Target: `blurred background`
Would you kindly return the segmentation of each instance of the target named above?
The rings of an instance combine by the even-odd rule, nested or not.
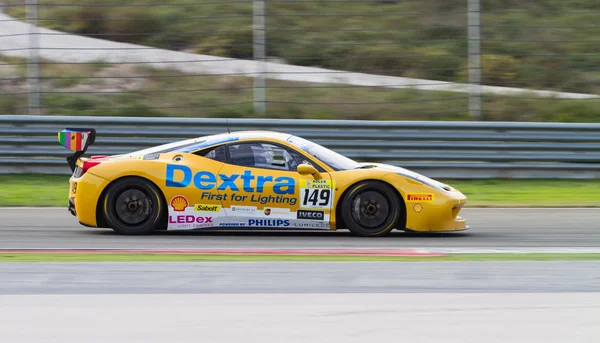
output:
[[[527,205],[544,203],[586,205],[598,201],[590,184],[568,184],[567,180],[600,178],[600,23],[600,2],[592,0],[254,0],[134,0],[1,0],[0,23],[0,173],[31,173],[70,174],[64,159],[66,152],[56,141],[56,132],[66,127],[95,127],[99,138],[89,150],[90,155],[118,154],[176,140],[233,130],[270,129],[300,135],[357,160],[390,163],[445,180],[502,179],[562,179],[561,184],[551,181],[536,188],[530,180],[497,188],[498,203],[508,204],[525,188],[531,197]],[[454,184],[477,196],[486,190],[487,183]],[[24,184],[14,190],[17,200]],[[40,180],[36,175],[25,183]],[[556,197],[561,192],[571,197]]]
[[[2,12],[11,17],[2,17],[0,60],[1,65],[0,114],[37,114],[50,115],[211,117],[391,120],[460,120],[600,122],[600,23],[600,3],[592,0],[331,0],[327,1],[309,0],[138,0],[126,2],[113,0],[3,0]],[[26,21],[58,32],[33,29],[10,20]],[[79,41],[72,34],[98,39]],[[251,60],[272,62],[268,65],[252,64]],[[525,90],[552,91],[536,94]],[[136,45],[113,44],[109,42],[131,43]]]

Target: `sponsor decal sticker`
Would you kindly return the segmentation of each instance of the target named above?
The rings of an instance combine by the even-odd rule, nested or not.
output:
[[[331,180],[309,180],[305,179],[300,181],[304,184],[304,188],[317,189],[333,189],[333,181]]]
[[[316,222],[304,222],[302,223],[292,223],[292,227],[302,228],[321,229],[329,229],[329,225],[328,223],[320,222],[322,223]]]
[[[154,160],[159,159],[160,155],[160,153],[151,153],[153,154],[148,154],[143,156],[143,160]]]
[[[174,211],[179,212],[183,212],[188,207],[189,203],[187,199],[183,196],[177,196],[173,197],[170,203],[170,205],[173,209]]]
[[[187,198],[181,195],[177,195],[172,198],[169,204],[168,229],[193,229],[205,227],[213,227],[218,225],[219,221],[219,212],[221,209],[221,205],[197,204],[190,204]]]
[[[158,153],[152,153],[154,154],[149,154],[141,156],[137,156],[136,159],[137,160],[155,160],[159,158],[160,156],[160,154]]]
[[[194,211],[199,212],[219,212],[221,209],[221,205],[217,205],[199,204],[195,204],[194,209]]]
[[[289,220],[284,220],[280,219],[276,220],[266,219],[249,219],[248,222],[248,226],[261,227],[286,227],[290,226],[290,224]]]
[[[266,216],[273,215],[286,215],[288,216],[292,214],[289,208],[274,208],[270,207],[264,209],[264,213]]]
[[[330,209],[332,204],[334,195],[334,183],[330,180],[301,180],[300,185],[301,185],[300,192],[300,208],[319,209]]]
[[[198,216],[192,215],[175,215],[173,216],[169,216],[169,223],[174,224],[205,224],[212,223],[213,217]]]
[[[213,217],[200,216],[187,214],[189,215],[169,215],[169,229],[194,229],[202,227],[211,227],[216,225],[213,222]]]
[[[220,223],[219,226],[224,227],[241,227],[246,226],[246,223],[233,223],[228,222],[224,223]]]
[[[411,193],[407,194],[407,201],[424,202],[429,202],[434,201],[434,195],[429,193],[409,194]]]
[[[256,212],[257,208],[253,206],[233,206],[229,209],[233,212],[238,212],[251,213]]]
[[[297,213],[297,219],[321,220],[325,219],[324,218],[324,211],[304,210],[298,210]]]
[[[192,186],[201,191],[201,200],[206,201],[230,201],[240,203],[258,203],[264,205],[270,203],[296,205],[297,201],[295,196],[297,184],[294,178],[281,176],[277,177],[253,174],[251,170],[245,170],[241,173],[228,174],[217,174],[207,171],[199,171],[194,173],[189,167],[181,165],[169,164],[166,168],[165,187],[183,188]],[[276,195],[263,195],[265,188]],[[242,181],[241,187],[235,184],[236,181]]]
[[[242,190],[247,193],[263,193],[265,184],[272,185],[274,193],[280,195],[291,194],[295,194],[295,180],[291,177],[278,177],[274,179],[272,176],[253,175],[251,170],[246,170],[241,174],[218,174],[218,180],[216,175],[208,171],[200,171],[194,174],[189,167],[181,165],[169,164],[166,170],[166,186],[182,188],[192,185],[200,190],[212,190],[225,191],[229,189],[234,192],[240,192],[239,187],[234,183],[238,178],[243,180]],[[176,178],[175,171],[183,172],[183,178],[180,177]],[[178,181],[175,179],[182,179]]]

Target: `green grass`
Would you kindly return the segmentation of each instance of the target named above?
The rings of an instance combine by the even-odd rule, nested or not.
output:
[[[45,254],[33,253],[0,253],[0,262],[204,262],[218,262],[241,261],[249,262],[256,261],[298,261],[315,262],[338,261],[385,261],[408,262],[439,262],[462,261],[557,261],[600,260],[600,254],[587,253],[561,254],[542,253],[520,254],[454,254],[445,256],[425,257],[417,257],[391,256],[387,257],[369,256],[292,255],[218,255],[156,254],[63,254],[49,253]]]
[[[458,189],[468,196],[468,207],[596,207],[600,206],[600,180],[485,180],[461,181],[445,180],[449,184]]]
[[[600,180],[475,180],[471,181],[459,180],[441,180],[459,189],[469,198],[467,207],[600,207]],[[47,175],[21,175],[17,176],[5,175],[0,175],[0,206],[66,206],[68,191],[68,182],[69,176]]]
[[[218,76],[190,76],[176,70],[160,70],[139,66],[122,65],[118,66],[99,63],[91,65],[79,65],[73,66],[44,64],[42,68],[44,95],[42,93],[43,115],[62,115],[170,117],[241,118],[256,117],[253,106],[253,80],[246,77]],[[467,94],[460,93],[319,84],[269,80],[267,94],[269,102],[265,116],[269,118],[312,119],[399,120],[437,120],[454,121],[469,120]],[[486,120],[558,122],[600,122],[600,99],[567,100],[532,97],[524,100],[514,97],[484,98],[485,108],[494,110],[485,112]],[[27,95],[23,92],[10,96],[17,89],[26,89],[26,78],[9,83],[0,84],[0,113],[13,114],[25,114],[23,104],[27,104]],[[120,80],[112,77],[150,75],[154,78]],[[15,68],[10,74],[16,77],[25,77],[25,68]],[[0,56],[0,62],[21,63],[25,60]]]
[[[0,187],[0,206],[28,206],[37,207],[58,206],[63,207],[67,205],[67,200],[69,192],[69,176],[45,175],[21,175],[17,176],[11,175],[0,175],[0,183],[3,187]]]
[[[287,63],[390,75],[456,81],[465,80],[468,61],[465,55],[467,48],[467,0],[411,0],[390,2],[350,2],[328,1],[288,2],[281,1],[267,2],[267,55],[284,59]],[[597,44],[600,28],[594,25],[600,5],[597,0],[551,0],[529,1],[483,0],[481,6],[483,70],[483,83],[504,86],[509,83],[516,87],[525,82],[527,87],[583,92],[597,92],[600,75],[597,68],[600,61]],[[231,4],[208,1],[209,4],[135,7],[121,6],[84,7],[80,5],[98,4],[98,0],[64,0],[60,3],[81,6],[39,6],[39,16],[41,25],[48,28],[80,34],[101,35],[93,37],[183,51],[238,58],[252,58],[252,2]],[[4,0],[8,4],[18,5],[6,8],[9,14],[22,19],[27,18],[23,0]],[[132,4],[156,4],[155,0],[135,0]],[[163,0],[162,4],[182,4],[181,0]],[[124,4],[118,0],[104,0],[103,4]],[[41,4],[56,3],[52,0],[41,0]]]

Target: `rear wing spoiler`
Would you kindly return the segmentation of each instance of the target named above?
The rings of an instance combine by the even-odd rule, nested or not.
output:
[[[73,151],[74,153],[66,158],[70,168],[73,172],[75,170],[77,161],[95,141],[96,135],[95,129],[87,128],[66,128],[58,133],[58,140],[61,145],[69,150]]]

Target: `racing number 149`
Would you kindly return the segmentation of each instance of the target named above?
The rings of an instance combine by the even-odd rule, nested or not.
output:
[[[314,188],[312,189],[304,189],[302,200],[302,207],[317,208],[328,208],[329,206],[331,195],[331,189],[324,189]]]

